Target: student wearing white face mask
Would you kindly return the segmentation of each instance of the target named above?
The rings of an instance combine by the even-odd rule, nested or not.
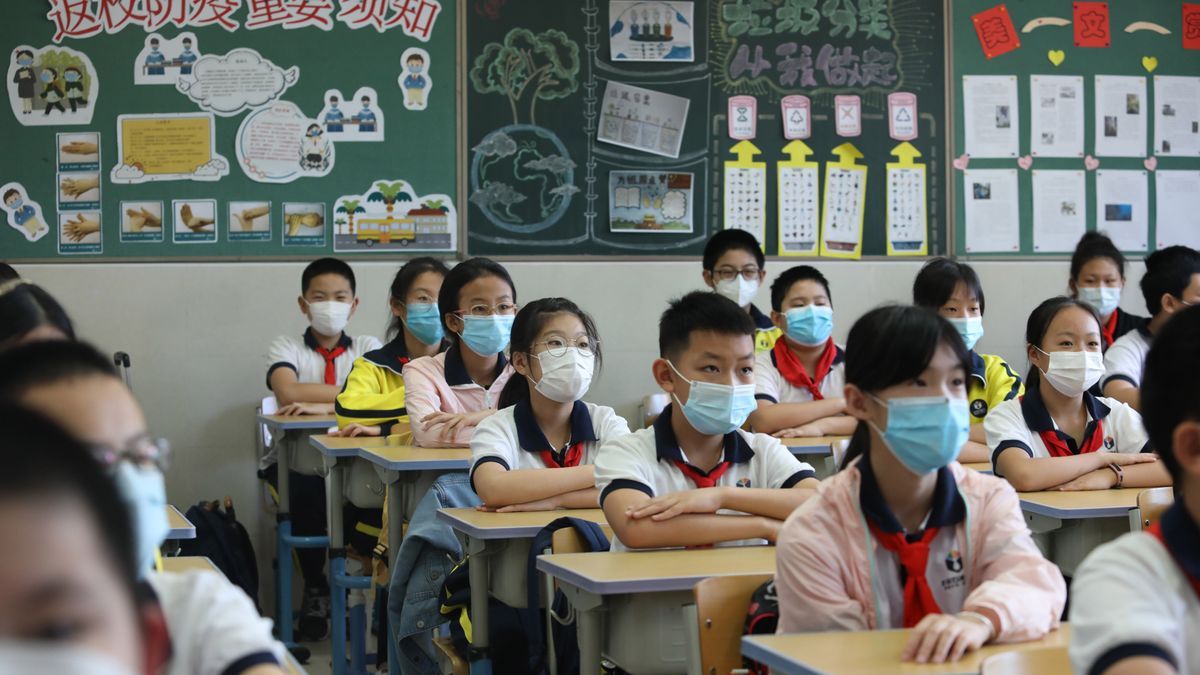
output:
[[[1007,478],[1018,491],[1105,489],[1119,487],[1153,487],[1171,484],[1168,473],[1150,449],[1140,415],[1127,405],[1113,399],[1093,396],[1089,390],[1104,373],[1101,351],[1101,327],[1099,318],[1091,305],[1066,297],[1054,297],[1040,304],[1030,315],[1025,333],[1031,369],[1027,379],[1029,387],[1024,396],[1004,403],[991,413],[984,423],[996,476]]]
[[[703,267],[702,278],[708,287],[747,311],[755,325],[755,352],[761,352],[771,349],[783,333],[773,322],[770,317],[759,310],[753,302],[765,278],[765,260],[761,245],[752,234],[742,230],[732,229],[718,231],[706,244],[703,254]]]
[[[1096,309],[1101,321],[1102,348],[1106,351],[1115,340],[1134,330],[1144,327],[1148,321],[1147,317],[1132,314],[1123,310],[1119,306],[1122,291],[1125,284],[1125,258],[1107,236],[1098,232],[1088,232],[1079,240],[1071,260],[1069,286],[1071,297],[1081,300]]]
[[[511,333],[510,351],[514,373],[500,394],[499,411],[479,424],[471,440],[473,458],[472,485],[484,503],[481,509],[505,512],[595,507],[598,498],[592,465],[600,445],[630,433],[627,422],[611,408],[582,401],[601,362],[600,344],[592,318],[572,302],[563,298],[544,298],[524,306],[516,316]]]

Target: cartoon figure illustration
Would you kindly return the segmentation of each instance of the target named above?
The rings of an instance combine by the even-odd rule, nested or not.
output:
[[[65,109],[61,102],[64,97],[64,93],[58,82],[58,72],[53,68],[46,67],[42,69],[41,76],[41,80],[44,84],[43,90],[40,96],[46,102],[44,114],[49,115],[52,108],[56,108],[60,112],[65,114]]]
[[[191,75],[194,63],[197,61],[198,57],[196,53],[192,51],[192,39],[185,36],[182,40],[183,50],[176,60],[180,65],[180,75]]]
[[[326,131],[330,133],[338,133],[343,132],[344,128],[343,123],[345,119],[344,113],[338,108],[339,100],[337,96],[329,96],[329,108],[324,117],[324,122],[326,127]]]
[[[165,69],[166,57],[159,49],[160,41],[156,38],[151,38],[149,44],[150,48],[150,52],[146,57],[144,67],[147,75],[156,76],[165,75]]]
[[[320,171],[328,168],[329,142],[324,137],[320,125],[315,123],[308,126],[305,137],[301,140],[300,155],[300,165],[303,170]]]
[[[426,106],[426,92],[430,85],[430,81],[427,75],[427,54],[422,50],[414,48],[405,51],[403,58],[407,74],[402,80],[401,85],[405,92],[405,108],[412,110],[424,110]]]
[[[358,126],[359,133],[374,133],[376,130],[376,114],[371,110],[370,103],[370,97],[366,96],[361,97],[362,109],[354,116]]]
[[[17,92],[22,104],[22,114],[32,114],[34,101],[36,78],[32,65],[34,60],[33,51],[23,49],[16,52],[16,62],[19,66],[13,76],[13,83],[17,85]]]
[[[49,228],[42,219],[40,206],[35,202],[28,200],[23,187],[15,183],[10,183],[4,186],[0,199],[8,213],[8,221],[11,226],[21,232],[29,242],[36,241],[46,234]]]
[[[64,74],[66,96],[71,109],[71,113],[75,113],[79,104],[87,105],[83,81],[83,76],[81,71],[77,68],[72,66],[65,69]]]

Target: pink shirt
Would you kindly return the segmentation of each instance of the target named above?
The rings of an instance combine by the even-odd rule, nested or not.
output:
[[[462,360],[460,346],[456,343],[447,350],[432,357],[421,357],[410,362],[404,367],[405,405],[410,418],[414,444],[423,447],[468,447],[475,429],[474,425],[460,427],[451,439],[440,438],[441,424],[430,428],[420,422],[424,417],[437,412],[461,414],[496,408],[500,393],[513,372],[504,355],[500,354],[496,369],[496,378],[490,387],[485,388],[472,381]]]

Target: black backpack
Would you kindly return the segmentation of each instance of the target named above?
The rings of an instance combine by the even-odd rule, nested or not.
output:
[[[744,624],[743,634],[748,635],[774,634],[778,625],[779,615],[778,597],[776,592],[774,578],[765,582],[754,591]],[[753,675],[765,675],[769,672],[766,666],[744,657],[743,663],[746,670]]]
[[[181,540],[180,555],[208,557],[232,583],[243,589],[259,610],[259,582],[256,558],[247,530],[237,521],[231,498],[226,497],[223,510],[218,502],[201,502],[189,508],[185,517],[195,525],[196,535],[194,539]]]

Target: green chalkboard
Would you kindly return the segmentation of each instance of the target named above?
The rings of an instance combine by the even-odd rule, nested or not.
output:
[[[385,122],[383,142],[337,142],[333,170],[323,177],[304,177],[284,185],[253,182],[236,163],[235,138],[247,112],[215,119],[215,151],[230,162],[228,175],[211,182],[185,180],[121,184],[111,182],[109,172],[117,162],[117,116],[124,114],[198,113],[199,106],[170,85],[134,85],[134,64],[148,37],[140,24],[84,38],[63,37],[60,45],[86,53],[97,72],[100,90],[90,125],[22,126],[4,104],[0,114],[0,132],[4,148],[0,161],[0,183],[21,182],[49,221],[50,233],[32,243],[0,218],[0,259],[8,261],[61,261],[96,262],[138,259],[303,259],[334,253],[334,228],[346,233],[345,214],[336,213],[340,196],[379,192],[378,181],[407,181],[418,195],[447,194],[457,207],[457,102],[455,80],[457,1],[442,0],[427,42],[405,33],[390,3],[354,3],[384,7],[383,21],[397,20],[397,25],[381,32],[372,25],[355,28],[335,19],[330,30],[315,27],[285,28],[277,24],[249,30],[249,3],[216,3],[238,6],[232,16],[239,28],[177,26],[170,23],[154,31],[169,40],[184,32],[195,33],[201,54],[223,55],[238,48],[251,48],[284,70],[296,66],[300,76],[279,100],[295,103],[307,118],[318,118],[330,88],[350,99],[361,86],[375,89]],[[100,132],[102,253],[60,255],[57,210],[57,133]],[[52,46],[56,25],[46,15],[57,6],[82,4],[57,0],[23,0],[6,4],[0,32],[7,72],[18,45]],[[216,200],[217,231],[215,243],[184,243],[172,241],[171,207],[173,200]],[[283,246],[284,203],[311,203],[324,205],[325,233],[323,246]],[[121,242],[121,202],[163,202],[164,234],[162,242]],[[425,111],[405,109],[405,93],[398,82],[403,70],[402,55],[408,48],[422,48],[429,54],[428,77],[431,83]],[[270,240],[230,241],[229,203],[270,201]],[[359,108],[357,100],[342,103],[349,117]],[[368,258],[398,253],[390,251],[347,255]],[[139,3],[90,2],[89,6],[143,5]],[[173,0],[161,7],[206,4]],[[414,202],[403,214],[429,206]],[[333,13],[352,4],[333,2]],[[296,3],[269,3],[281,6],[300,6]]]
[[[862,153],[868,169],[863,250],[868,256],[885,254],[885,166],[898,142],[889,137],[886,102],[890,92],[911,92],[919,102],[918,137],[913,141],[928,169],[929,253],[945,252],[946,102],[944,91],[944,27],[941,0],[702,0],[691,2],[505,2],[501,0],[472,0],[465,17],[466,56],[463,66],[467,142],[463,182],[468,251],[478,255],[696,255],[711,234],[723,227],[723,167],[735,142],[728,133],[727,106],[731,96],[749,95],[757,98],[757,160],[768,163],[765,249],[772,255],[778,251],[775,163],[787,159],[780,101],[786,95],[801,94],[811,98],[813,160],[825,164],[835,146],[851,140]],[[604,99],[611,82],[685,98],[690,102],[677,158],[597,141],[597,131],[609,109]],[[617,172],[659,173],[658,184],[673,185],[682,174],[692,193],[690,231],[659,222],[638,232],[625,221],[615,223],[610,180],[619,188],[628,175]],[[660,43],[671,19],[672,44],[690,33],[692,61],[637,61],[614,59],[611,36],[631,30],[631,11]],[[862,129],[859,138],[840,138],[833,129],[834,96],[861,95]],[[662,195],[629,178],[643,200]],[[670,113],[646,118],[668,133]],[[555,165],[552,155],[570,160]]]
[[[1087,28],[1092,34],[1108,34],[1108,47],[1076,47],[1073,3],[1069,0],[1000,3],[995,0],[957,0],[952,3],[952,33],[955,128],[954,156],[960,158],[966,151],[963,76],[1015,75],[1019,100],[1019,156],[1029,168],[1020,168],[1017,159],[969,159],[968,169],[1012,169],[1018,174],[1020,238],[1019,251],[967,251],[965,205],[968,190],[962,170],[954,170],[955,253],[971,257],[1015,257],[1060,258],[1070,256],[1070,249],[1043,250],[1035,245],[1033,186],[1036,172],[1060,170],[1083,171],[1086,189],[1085,203],[1074,206],[1086,211],[1086,229],[1113,232],[1095,198],[1099,171],[1125,170],[1145,172],[1149,204],[1146,247],[1123,247],[1130,256],[1142,256],[1159,245],[1156,226],[1155,174],[1147,168],[1157,163],[1157,170],[1200,170],[1199,157],[1155,156],[1155,78],[1161,76],[1200,76],[1200,51],[1184,50],[1183,3],[1179,0],[1107,3],[1109,18],[1104,32],[1101,24]],[[1083,82],[1083,157],[1061,158],[1033,157],[1031,122],[1042,103],[1031,92],[1030,76],[1080,76]],[[1145,78],[1145,99],[1135,106],[1145,118],[1146,146],[1141,157],[1104,156],[1096,151],[1095,107],[1097,103],[1096,76],[1135,76]],[[999,5],[1005,5],[1020,43],[1018,48],[987,59],[976,32],[972,18]],[[1043,17],[1059,20],[1032,27],[1027,24]],[[1100,163],[1089,170],[1084,158],[1092,157]],[[1154,24],[1154,30],[1136,23]]]

